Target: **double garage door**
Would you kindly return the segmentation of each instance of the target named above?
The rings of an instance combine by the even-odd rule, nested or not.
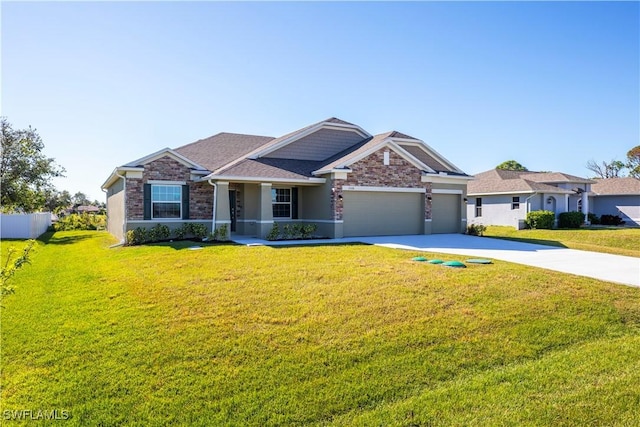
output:
[[[424,193],[412,192],[349,191],[343,191],[343,229],[345,237],[362,236],[403,235],[424,234]],[[460,217],[459,196],[446,194],[434,194],[432,202],[432,229],[434,233],[455,233],[459,232]]]
[[[345,237],[356,236],[396,235],[422,234],[424,225],[424,210],[423,205],[424,193],[401,192],[343,191],[343,221],[344,233]]]

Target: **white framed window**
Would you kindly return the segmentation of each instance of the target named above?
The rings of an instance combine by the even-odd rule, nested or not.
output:
[[[151,185],[151,211],[153,219],[178,219],[182,218],[182,185],[155,185]]]
[[[475,211],[475,217],[481,217],[482,215],[482,198],[476,198]]]
[[[291,218],[291,199],[291,188],[272,188],[271,192],[272,194],[272,200],[273,218]]]
[[[518,196],[514,196],[516,197],[512,197],[512,202],[511,209],[514,210],[519,209],[520,207],[520,197]]]

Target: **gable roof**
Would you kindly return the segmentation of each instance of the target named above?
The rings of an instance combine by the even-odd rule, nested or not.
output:
[[[640,196],[640,180],[632,177],[621,177],[623,178],[618,178],[596,179],[594,184],[591,187],[592,192],[599,196],[610,195],[636,195]]]
[[[327,173],[336,168],[342,169],[386,145],[426,173],[436,174],[444,172],[454,175],[469,177],[421,140],[397,131],[392,131],[373,136],[357,125],[337,118],[332,117],[276,138],[268,136],[251,135],[223,132],[174,149],[165,149],[117,168],[103,188],[112,184],[117,176],[116,172],[136,167],[160,157],[168,155],[191,167],[195,173],[206,175],[202,179],[292,180],[296,181],[321,182],[325,179],[316,177],[322,173]],[[341,139],[339,131],[345,131],[345,139]],[[321,149],[313,148],[315,144],[324,144]],[[299,154],[308,149],[312,150],[304,155]]]
[[[574,192],[550,184],[555,183],[591,183],[591,180],[562,173],[554,172],[542,172],[516,171],[496,169],[492,169],[475,175],[474,180],[469,182],[467,191],[469,195],[480,195],[522,193],[532,193],[539,192],[561,194],[574,194]]]

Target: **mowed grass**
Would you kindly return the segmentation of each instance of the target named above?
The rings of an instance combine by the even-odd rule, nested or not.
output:
[[[272,248],[224,245],[189,251],[187,243],[108,249],[113,240],[103,232],[60,232],[35,248],[33,263],[16,274],[17,292],[2,302],[2,410],[67,410],[70,416],[65,425],[83,426],[100,425],[255,425],[400,425],[565,425],[638,425],[640,403],[640,289],[501,262],[455,269],[411,261],[418,253],[361,245]],[[19,425],[20,421],[5,421],[5,425]],[[447,260],[453,256],[429,254]]]
[[[561,247],[629,256],[640,257],[640,228],[601,227],[574,229],[534,230],[517,230],[513,227],[499,226],[489,226],[485,232],[485,236]]]

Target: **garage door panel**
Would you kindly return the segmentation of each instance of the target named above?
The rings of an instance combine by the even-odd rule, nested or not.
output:
[[[422,234],[424,225],[424,194],[412,192],[408,193],[393,192],[344,191],[343,196],[343,206],[344,236],[393,235]]]
[[[432,233],[436,234],[451,233],[459,233],[461,225],[460,209],[460,195],[454,194],[433,194],[432,199],[431,213],[432,219]]]

